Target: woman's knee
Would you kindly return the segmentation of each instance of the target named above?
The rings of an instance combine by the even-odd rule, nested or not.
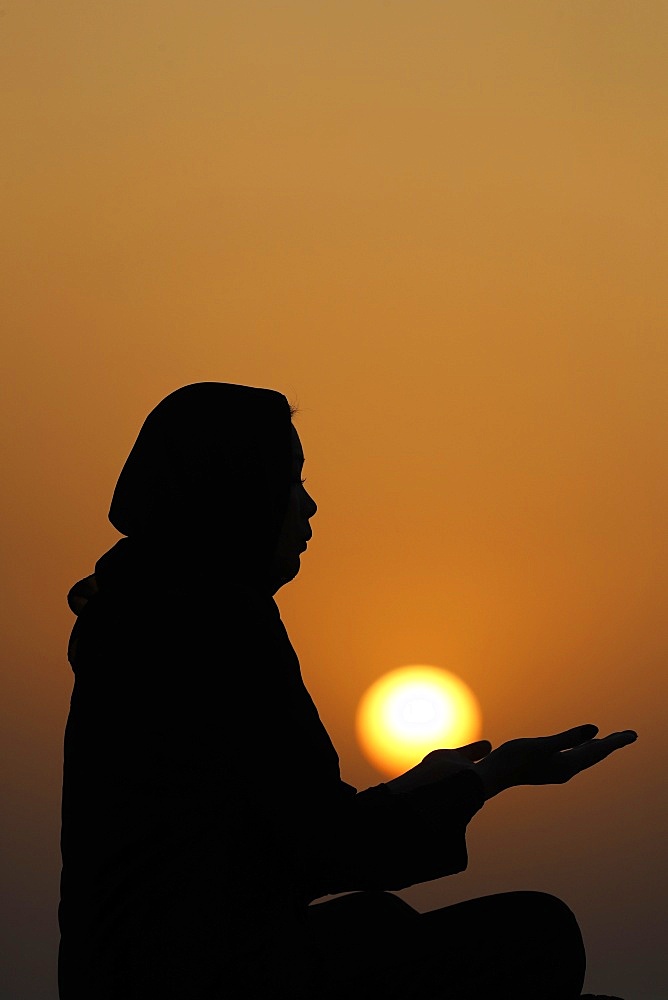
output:
[[[515,906],[523,915],[525,921],[534,926],[542,928],[544,932],[552,930],[557,937],[569,936],[577,940],[581,940],[580,930],[575,916],[570,908],[559,898],[548,893],[533,891],[526,891],[507,894],[514,898]]]
[[[558,897],[543,892],[519,892],[510,894],[515,897],[514,904],[515,928],[519,929],[536,955],[542,963],[551,965],[565,981],[580,988],[584,979],[586,960],[582,936],[576,917],[568,906]]]

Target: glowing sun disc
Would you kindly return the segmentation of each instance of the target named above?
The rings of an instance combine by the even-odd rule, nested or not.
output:
[[[381,772],[389,776],[395,776],[415,765],[431,750],[439,748],[456,748],[478,739],[481,731],[481,713],[479,704],[470,688],[458,677],[449,671],[426,665],[413,665],[396,669],[384,675],[367,690],[360,701],[356,717],[356,732],[359,745],[368,761]]]

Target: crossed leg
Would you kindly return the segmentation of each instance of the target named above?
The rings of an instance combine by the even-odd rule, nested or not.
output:
[[[309,907],[308,923],[311,946],[315,958],[319,992],[323,999],[406,1000],[574,1000],[580,996],[585,970],[585,952],[576,919],[566,905],[554,896],[537,892],[512,892],[482,897],[421,914],[390,892],[359,892]]]

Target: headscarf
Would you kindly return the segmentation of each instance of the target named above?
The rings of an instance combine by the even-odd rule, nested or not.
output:
[[[264,593],[272,593],[272,561],[289,500],[291,473],[291,411],[286,397],[274,390],[220,382],[203,382],[183,386],[165,397],[148,415],[122,469],[110,503],[109,520],[125,537],[96,563],[95,584],[89,576],[69,591],[70,607],[119,575],[150,571],[152,586],[189,587],[242,585]]]

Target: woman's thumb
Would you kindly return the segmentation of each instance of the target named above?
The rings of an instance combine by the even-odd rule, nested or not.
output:
[[[492,746],[490,742],[486,740],[480,740],[461,747],[457,748],[457,752],[464,756],[468,759],[475,762],[485,757],[491,752]]]

